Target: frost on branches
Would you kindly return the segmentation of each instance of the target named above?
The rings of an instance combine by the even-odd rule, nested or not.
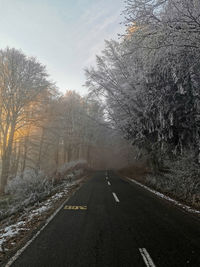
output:
[[[199,75],[200,63],[200,2],[196,0],[126,0],[125,22],[128,27],[126,35],[118,42],[112,40],[105,43],[105,48],[101,55],[97,57],[97,67],[86,70],[87,80],[86,84],[91,93],[105,99],[108,117],[112,124],[134,145],[149,157],[154,169],[159,168],[163,158],[166,157],[171,159],[186,154],[192,154],[194,162],[200,162],[200,140],[199,136],[200,116],[200,79]]]

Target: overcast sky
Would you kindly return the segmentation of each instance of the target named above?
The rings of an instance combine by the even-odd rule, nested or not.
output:
[[[94,64],[96,55],[104,48],[104,39],[118,39],[118,33],[123,33],[123,26],[119,23],[124,20],[120,14],[124,8],[124,0],[0,0],[0,48],[5,48],[6,46],[13,47],[20,49],[27,55],[37,57],[39,61],[47,66],[47,70],[53,80],[56,81],[58,87],[64,92],[66,89],[75,90],[82,94],[86,92],[86,89],[82,87],[85,81],[83,68]]]

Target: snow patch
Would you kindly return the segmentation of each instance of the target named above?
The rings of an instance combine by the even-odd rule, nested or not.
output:
[[[9,226],[3,227],[5,228],[0,229],[0,237],[1,235],[0,242],[0,252],[2,252],[7,249],[4,249],[4,243],[9,239],[13,237],[18,235],[20,232],[21,231],[27,231],[31,229],[29,228],[27,228],[27,224],[35,217],[39,216],[50,209],[58,199],[62,198],[68,191],[68,189],[65,189],[61,192],[59,192],[52,196],[41,204],[41,206],[31,210],[27,213],[26,214],[26,219],[21,220],[16,223]],[[15,243],[12,244],[15,245]]]
[[[62,185],[62,191],[56,193],[50,197],[46,200],[39,204],[39,208],[38,206],[29,210],[25,210],[23,214],[18,220],[19,221],[14,224],[5,226],[0,229],[0,252],[6,251],[7,250],[6,246],[6,242],[11,238],[19,235],[21,231],[29,231],[31,228],[30,224],[33,219],[38,217],[52,208],[57,201],[68,194],[69,190],[70,187],[80,183],[80,181],[85,177],[83,177],[78,180],[68,183],[70,182],[64,182]],[[46,224],[50,221],[61,208],[61,206],[54,214],[47,219]],[[16,242],[10,242],[11,247],[12,246],[16,245]]]
[[[28,230],[23,226],[25,226],[25,222],[24,221],[20,221],[15,224],[8,226],[4,228],[1,234],[0,245],[0,251],[3,251],[3,243],[7,240],[5,239],[10,238],[18,234],[20,232],[18,231]]]

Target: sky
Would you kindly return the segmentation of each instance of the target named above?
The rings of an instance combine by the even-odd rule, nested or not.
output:
[[[59,89],[63,92],[67,90],[74,90],[83,95],[87,93],[87,89],[81,85],[85,84],[84,68],[95,65],[95,55],[100,53],[104,47],[104,40],[115,39],[119,39],[118,34],[124,33],[124,26],[119,23],[123,21],[123,16],[120,15],[124,8],[124,0],[0,0],[0,48],[2,49],[8,46],[20,49],[28,56],[34,56],[43,64],[45,64],[52,81],[55,81]]]

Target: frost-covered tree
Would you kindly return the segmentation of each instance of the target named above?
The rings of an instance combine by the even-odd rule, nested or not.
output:
[[[102,55],[97,57],[97,67],[86,71],[87,80],[86,84],[92,93],[105,98],[108,117],[113,125],[123,133],[124,137],[130,140],[132,144],[136,145],[148,154],[155,168],[159,167],[159,161],[164,156],[172,157],[175,155],[182,154],[186,151],[194,151],[194,158],[198,161],[200,148],[199,143],[199,88],[200,84],[199,71],[200,48],[199,43],[200,33],[199,29],[200,21],[200,6],[199,1],[173,0],[126,0],[125,19],[128,28],[127,33],[120,42],[107,41]]]

